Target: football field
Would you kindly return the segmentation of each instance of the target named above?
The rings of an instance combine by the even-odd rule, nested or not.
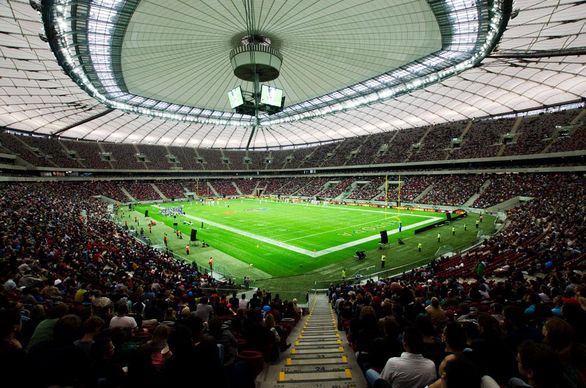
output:
[[[380,231],[387,230],[391,244],[398,239],[413,235],[414,230],[441,221],[446,216],[442,213],[385,209],[372,207],[294,203],[264,199],[233,199],[209,201],[174,202],[157,205],[138,205],[134,208],[139,212],[149,211],[149,217],[172,227],[175,222],[187,240],[192,229],[197,229],[197,239],[242,262],[250,264],[272,276],[294,275],[331,264],[341,259],[351,257],[359,250],[369,251],[377,248],[380,241]],[[162,214],[163,208],[182,208],[185,214],[174,216]]]

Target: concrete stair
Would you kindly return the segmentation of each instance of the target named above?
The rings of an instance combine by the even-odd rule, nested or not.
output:
[[[127,190],[127,189],[122,186],[120,186],[120,189],[130,201],[137,201]]]
[[[270,366],[261,387],[288,387],[357,388],[366,387],[366,381],[355,359],[354,353],[348,343],[344,332],[337,330],[336,318],[325,295],[315,295],[311,303],[310,313],[297,325],[302,325],[290,350],[282,355],[281,361],[278,365]]]
[[[168,199],[164,194],[164,193],[160,191],[160,190],[156,185],[155,183],[151,183],[151,185],[154,191],[164,200]]]
[[[433,189],[434,185],[434,183],[432,183],[426,188],[418,195],[414,198],[413,202],[417,203],[424,197]]]

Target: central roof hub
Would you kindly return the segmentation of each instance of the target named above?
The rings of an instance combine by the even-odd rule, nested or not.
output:
[[[252,82],[264,82],[271,81],[279,77],[283,57],[278,49],[271,47],[271,39],[265,36],[259,35],[247,35],[242,37],[240,41],[241,45],[230,51],[230,60],[235,76],[242,80]]]

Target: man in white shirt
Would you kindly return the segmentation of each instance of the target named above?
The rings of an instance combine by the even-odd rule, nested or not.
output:
[[[389,382],[393,388],[421,388],[434,382],[437,378],[436,368],[433,361],[425,358],[421,354],[423,350],[423,339],[421,333],[414,328],[406,328],[403,334],[403,346],[405,350],[400,357],[393,357],[388,360],[380,375],[375,370],[371,369],[367,370],[366,377],[370,386],[373,386],[375,381],[380,378]]]
[[[109,323],[109,328],[120,328],[127,329],[133,331],[137,329],[137,323],[134,317],[128,316],[129,310],[128,305],[122,301],[117,303],[116,310],[116,316],[112,317]]]

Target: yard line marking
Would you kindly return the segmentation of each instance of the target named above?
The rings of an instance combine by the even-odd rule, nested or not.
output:
[[[229,231],[233,233],[248,237],[260,241],[267,243],[295,252],[312,257],[318,257],[354,246],[380,238],[380,234],[377,234],[328,248],[318,251],[313,251],[302,248],[263,236],[212,221],[198,217],[185,214],[182,216],[184,217]],[[403,227],[402,230],[409,230],[421,226],[430,222],[442,220],[440,217],[426,217],[429,219]],[[398,228],[386,232],[390,235],[398,233],[399,229]],[[154,205],[155,208],[161,209],[160,205]]]
[[[327,206],[320,205],[316,205],[304,203],[290,203],[284,202],[289,205],[304,206],[310,206],[321,209],[333,209],[341,211],[347,211],[370,212],[377,213],[386,214],[390,216],[396,216],[407,215],[413,217],[424,218],[428,218],[432,216],[427,216],[415,214],[396,212],[398,211],[392,212],[388,212],[384,210],[361,209],[360,206],[356,206],[356,208],[343,207],[339,207],[336,205],[325,205]],[[245,201],[255,201],[252,199],[245,199]],[[350,206],[349,204],[345,206]]]
[[[313,237],[315,236],[338,231],[346,229],[350,229],[354,227],[357,227],[374,223],[378,222],[385,221],[384,217],[383,219],[380,219],[362,223],[358,224],[354,224],[351,226],[347,226],[340,228],[334,229],[330,229],[326,231],[313,233],[299,237],[294,238],[286,240],[283,240],[283,242],[288,242],[292,241],[299,240],[309,237]],[[399,223],[395,221],[394,221],[393,223]]]

